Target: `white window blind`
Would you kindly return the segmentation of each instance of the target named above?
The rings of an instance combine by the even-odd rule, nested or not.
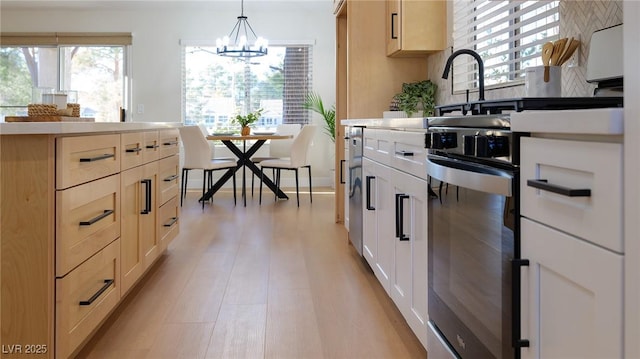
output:
[[[558,1],[523,1],[465,0],[454,2],[454,50],[466,48],[475,50],[482,58],[484,63],[486,87],[499,87],[521,82],[524,78],[524,68],[542,65],[540,54],[543,43],[558,39],[559,27]],[[477,62],[470,56],[459,56],[453,62],[453,91],[457,93],[469,89],[477,89]]]

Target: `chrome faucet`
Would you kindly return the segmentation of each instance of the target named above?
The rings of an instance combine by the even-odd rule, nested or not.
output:
[[[466,54],[470,55],[474,57],[478,63],[479,75],[479,101],[485,100],[484,95],[484,68],[483,61],[479,54],[473,50],[467,49],[461,49],[452,53],[447,60],[442,77],[443,79],[447,79],[453,62],[454,58],[461,54]]]

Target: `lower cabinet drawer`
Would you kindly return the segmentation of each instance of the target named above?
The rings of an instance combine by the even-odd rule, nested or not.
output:
[[[56,276],[61,277],[95,253],[120,236],[120,175],[118,174],[84,184],[79,186],[56,192]]]
[[[623,153],[622,144],[539,138],[521,138],[521,214],[525,216],[619,253],[623,253],[622,210],[622,167]]]
[[[68,358],[94,331],[98,327],[120,300],[120,243],[117,239],[65,276],[56,280],[56,340],[56,358]]]
[[[390,166],[399,170],[407,172],[419,178],[427,178],[426,167],[427,150],[425,147],[425,132],[391,131],[393,141]]]
[[[159,208],[158,213],[158,241],[163,249],[164,249],[171,240],[176,237],[179,232],[179,213],[178,196],[174,196],[173,198]]]
[[[175,129],[167,129],[158,131],[159,151],[159,158],[161,158],[177,154],[179,153],[179,131],[176,127]]]
[[[179,191],[179,156],[171,156],[158,161],[158,175],[157,200],[160,205],[163,204],[173,197],[177,196]]]
[[[371,159],[386,165],[390,165],[390,154],[393,149],[393,145],[391,137],[391,131],[387,130],[365,128],[363,132],[363,156]]]
[[[56,189],[62,189],[67,188],[99,178],[114,174],[120,171],[121,140],[119,135],[114,134],[110,135],[98,135],[58,138],[56,142]]]

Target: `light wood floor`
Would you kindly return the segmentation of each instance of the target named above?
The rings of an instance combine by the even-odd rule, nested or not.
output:
[[[265,197],[260,207],[257,197],[248,200],[247,207],[234,206],[230,192],[215,194],[213,204],[207,204],[202,212],[196,192],[189,193],[181,212],[181,233],[170,245],[167,252],[79,354],[78,358],[153,358],[426,358],[426,353],[366,264],[349,244],[344,226],[333,222],[334,195],[318,189],[310,205],[308,192],[301,193],[300,209],[296,207],[295,192],[289,194],[292,199],[275,203],[272,196]]]

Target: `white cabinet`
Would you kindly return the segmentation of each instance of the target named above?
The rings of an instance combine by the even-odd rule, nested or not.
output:
[[[427,209],[428,189],[425,166],[426,152],[424,146],[425,133],[365,128],[364,132],[363,187],[363,255],[383,287],[392,299],[419,340],[426,347],[427,302],[428,276],[427,253]]]
[[[391,168],[364,157],[363,164],[364,197],[363,202],[363,255],[371,267],[374,273],[387,293],[390,293],[391,275],[393,269],[394,253],[394,203],[392,190],[390,182]]]
[[[530,340],[530,348],[522,348],[522,358],[622,358],[623,322],[622,277],[623,263],[622,256],[527,219],[522,219],[522,252],[524,257],[529,260],[529,266],[522,269],[522,324],[522,336]]]
[[[390,295],[414,332],[422,343],[426,346],[427,300],[427,276],[428,272],[427,259],[427,211],[428,189],[427,181],[394,169],[391,169],[391,175],[393,186],[395,230],[393,242],[394,264],[391,281]]]
[[[614,142],[596,142],[585,139],[562,139],[533,137],[521,139],[521,257],[530,263],[521,269],[522,338],[529,340],[531,346],[522,348],[522,358],[623,358],[623,278],[622,201],[620,189],[622,174],[622,144]]]

